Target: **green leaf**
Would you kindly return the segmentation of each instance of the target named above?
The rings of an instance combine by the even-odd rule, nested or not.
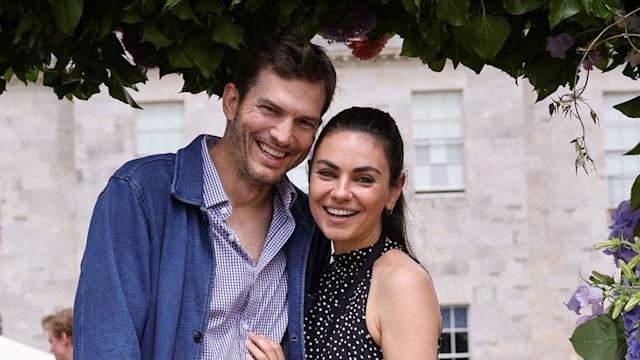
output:
[[[624,155],[640,155],[640,143],[638,143],[634,148],[623,154]]]
[[[188,56],[192,59],[194,64],[200,69],[204,77],[209,78],[221,63],[223,56],[223,50],[221,46],[210,41],[196,38],[190,38],[185,45],[185,50]]]
[[[222,17],[218,17],[211,25],[211,39],[219,43],[227,45],[234,49],[239,50],[244,41],[243,37],[244,31],[242,27],[232,21]]]
[[[130,95],[123,85],[116,80],[115,78],[111,77],[104,83],[108,86],[109,93],[112,97],[121,101],[135,108],[141,109],[141,108]]]
[[[23,33],[32,28],[35,24],[34,20],[30,17],[25,15],[20,20],[20,24],[19,22],[18,26],[15,31],[15,36],[12,45],[14,45],[20,42]]]
[[[135,10],[125,10],[122,15],[121,21],[124,23],[135,24],[144,22],[143,21],[143,20],[139,13]]]
[[[161,48],[169,46],[173,44],[173,40],[170,39],[158,30],[155,26],[151,25],[147,25],[142,28],[142,33],[141,35],[142,41],[149,42],[157,48]]]
[[[197,22],[197,17],[193,10],[191,6],[188,2],[181,2],[174,6],[171,10],[171,12],[176,15],[179,19],[184,20],[196,20]]]
[[[504,18],[492,15],[480,15],[475,17],[464,27],[463,36],[465,42],[469,44],[477,54],[486,59],[494,57],[503,46],[511,31],[511,27],[508,22]]]
[[[170,64],[174,68],[190,68],[194,66],[193,61],[187,52],[183,49],[175,49],[169,53],[168,59]]]
[[[165,4],[162,9],[163,12],[172,8],[182,1],[183,0],[166,0]]]
[[[544,4],[544,0],[503,0],[503,6],[510,14],[515,15],[522,15],[526,13],[534,10],[540,7]]]
[[[198,13],[205,13],[220,14],[226,9],[222,3],[223,2],[208,0],[199,0],[197,4],[194,8],[194,11]]]
[[[582,5],[579,0],[551,0],[549,6],[549,20],[551,29],[552,29],[563,20],[564,20],[582,11],[583,9]]]
[[[636,118],[640,118],[640,96],[637,97],[622,103],[615,105],[614,108],[618,110],[628,117]]]
[[[637,176],[632,186],[631,193],[631,199],[630,210],[633,211],[639,208],[640,208],[640,175],[638,176]],[[640,226],[636,225],[636,229],[640,229]],[[635,230],[634,233],[635,235]]]
[[[623,359],[627,350],[626,337],[612,318],[608,315],[600,315],[578,326],[573,333],[570,340],[576,352],[585,360]],[[621,316],[617,319],[621,322]]]
[[[257,10],[258,8],[264,4],[266,0],[244,0],[243,3],[244,6],[248,11],[253,12]]]
[[[617,6],[610,7],[605,0],[582,0],[582,4],[584,7],[586,13],[591,14],[591,13],[600,18],[608,20],[614,15],[617,10]]]
[[[52,8],[53,17],[56,24],[61,31],[67,35],[72,36],[80,20],[83,10],[83,0],[48,0]]]
[[[453,25],[459,26],[463,25],[467,17],[467,13],[469,6],[468,0],[436,0],[436,13],[439,18],[446,20]]]

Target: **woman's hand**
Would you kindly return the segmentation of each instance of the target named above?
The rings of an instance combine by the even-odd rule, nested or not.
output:
[[[249,339],[245,341],[245,345],[251,354],[246,356],[247,360],[251,359],[260,360],[285,360],[284,354],[280,345],[269,338],[265,336],[252,333],[249,333]]]

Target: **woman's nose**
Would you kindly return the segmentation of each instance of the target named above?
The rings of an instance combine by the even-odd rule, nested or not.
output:
[[[348,183],[348,181],[340,179],[340,180],[335,183],[335,187],[332,189],[331,194],[335,199],[346,200],[350,199],[352,195],[350,187]]]

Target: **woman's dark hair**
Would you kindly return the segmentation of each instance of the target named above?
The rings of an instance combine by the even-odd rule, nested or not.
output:
[[[352,107],[344,110],[333,117],[322,130],[315,144],[316,148],[320,145],[325,137],[332,133],[343,131],[364,133],[372,137],[382,145],[390,172],[389,186],[397,186],[403,173],[404,165],[404,147],[401,135],[394,119],[387,113],[375,108]],[[402,245],[412,254],[407,238],[405,211],[405,202],[403,192],[401,192],[392,213],[388,214],[384,210],[381,215],[383,232],[392,240]]]
[[[258,76],[262,70],[268,69],[283,79],[301,79],[315,83],[323,83],[325,90],[325,101],[321,114],[325,113],[330,106],[336,85],[336,74],[334,66],[323,48],[312,43],[304,36],[291,33],[282,34],[265,37],[251,44],[244,53],[241,59],[234,78],[234,83],[238,90],[240,103],[255,84]]]

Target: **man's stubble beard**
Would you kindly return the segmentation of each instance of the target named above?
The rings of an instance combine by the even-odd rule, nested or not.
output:
[[[235,146],[239,151],[232,151],[229,156],[232,158],[236,172],[243,176],[245,173],[249,181],[259,185],[274,185],[281,181],[285,177],[286,172],[277,178],[259,175],[250,164],[249,157],[247,140],[247,136],[244,126],[242,128],[237,114],[229,127],[228,135],[229,143]]]

